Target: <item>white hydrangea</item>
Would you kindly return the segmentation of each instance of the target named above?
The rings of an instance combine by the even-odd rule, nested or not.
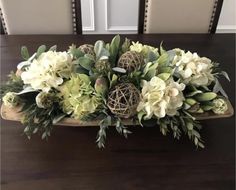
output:
[[[214,78],[212,74],[212,69],[213,65],[210,59],[209,59],[205,57],[201,57],[196,53],[191,53],[189,50],[186,54],[183,50],[177,49],[175,49],[176,53],[176,54],[173,60],[173,65],[176,66],[176,73],[180,75],[180,77],[185,84],[191,83],[192,84],[198,86],[205,86],[210,85]]]
[[[42,53],[39,57],[39,58],[33,60],[29,67],[21,75],[22,81],[23,79],[24,84],[28,84],[32,86],[32,88],[46,92],[48,92],[52,87],[56,89],[59,85],[63,83],[63,78],[69,78],[71,70],[72,64],[72,57],[66,52],[47,51],[49,52]]]
[[[171,116],[176,115],[178,109],[182,106],[184,98],[182,91],[184,90],[185,86],[183,83],[174,82],[173,79],[168,79],[170,80],[165,81],[160,78],[155,76],[149,82],[144,80],[142,82],[142,87],[143,85],[141,96],[141,100],[138,106],[137,110],[138,112],[143,111],[146,113],[145,119],[149,119],[153,117],[154,114],[157,118],[162,118],[166,116],[167,115]]]
[[[132,45],[130,46],[130,50],[133,51],[140,53],[144,56],[148,56],[147,55],[149,51],[153,51],[154,53],[158,54],[158,48],[152,47],[153,46],[144,45],[138,42],[134,43],[136,42],[132,42]]]

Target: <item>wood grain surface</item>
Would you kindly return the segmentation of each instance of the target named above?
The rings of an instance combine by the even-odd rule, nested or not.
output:
[[[18,122],[1,120],[1,190],[8,190],[115,190],[151,190],[164,189],[197,190],[235,190],[235,117],[202,121],[203,128],[201,132],[206,148],[202,150],[198,149],[184,136],[178,141],[173,139],[172,135],[162,136],[158,127],[132,127],[132,133],[127,140],[117,134],[114,128],[109,128],[105,150],[99,150],[96,146],[95,141],[98,127],[77,128],[62,126],[56,127],[48,141],[42,141],[39,135],[34,136],[30,141],[23,134],[23,126]],[[222,69],[229,73],[231,80],[230,84],[222,78],[221,82],[232,104],[235,108],[235,34],[217,34],[213,35],[201,34],[173,34],[163,35],[127,35],[130,39],[159,47],[160,42],[164,40],[164,47],[168,49],[177,47],[192,51],[196,51],[202,56],[206,56],[215,61],[221,63]],[[16,67],[17,63],[21,61],[20,54],[20,47],[25,44],[32,54],[38,46],[43,44],[50,46],[57,44],[59,50],[65,50],[72,43],[79,45],[85,43],[92,43],[100,38],[109,43],[113,35],[93,35],[89,36],[61,35],[23,36],[1,36],[0,50],[1,54],[1,81],[5,80],[8,73]]]

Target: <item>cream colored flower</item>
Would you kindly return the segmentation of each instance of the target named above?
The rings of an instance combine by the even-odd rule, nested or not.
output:
[[[154,53],[158,54],[158,48],[155,48],[151,46],[145,45],[140,44],[142,43],[136,42],[137,43],[133,42],[132,43],[131,47],[130,45],[130,50],[133,51],[140,53],[142,53],[142,55],[146,57],[149,51],[153,51]]]
[[[213,106],[212,111],[217,114],[223,114],[227,111],[228,107],[226,101],[224,99],[220,98],[213,100]]]
[[[62,52],[48,51],[49,52],[42,53],[39,57],[39,58],[33,60],[29,67],[21,75],[22,81],[23,79],[24,84],[29,84],[35,89],[41,90],[47,92],[52,88],[56,88],[61,84],[63,83],[63,78],[69,78],[71,71],[72,64],[72,60],[71,56],[67,53],[66,52]]]
[[[168,79],[170,80],[165,81],[155,76],[148,82],[144,80],[142,83],[143,89],[142,87],[141,100],[137,109],[138,112],[143,111],[146,113],[144,119],[149,119],[153,117],[154,114],[157,118],[162,118],[166,116],[167,115],[172,116],[176,114],[178,109],[182,106],[184,98],[182,92],[186,86],[182,83],[174,82],[173,79]]]
[[[173,65],[176,66],[176,74],[179,75],[183,82],[186,84],[190,83],[197,86],[208,85],[210,85],[214,78],[212,74],[212,69],[213,65],[211,62],[211,60],[205,57],[199,57],[197,53],[192,53],[188,51],[186,54],[184,51],[179,49],[175,49],[176,53],[176,57],[175,55],[173,62]]]

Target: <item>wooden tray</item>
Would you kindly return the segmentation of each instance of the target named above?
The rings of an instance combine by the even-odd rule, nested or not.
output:
[[[7,120],[16,121],[20,121],[23,116],[23,113],[20,113],[20,107],[12,108],[7,107],[3,105],[1,107],[1,115],[3,119]],[[234,110],[230,102],[227,99],[228,108],[227,112],[225,114],[217,115],[212,112],[206,112],[202,114],[199,114],[195,115],[196,119],[199,120],[216,119],[221,118],[225,118],[230,117],[234,115]],[[77,127],[94,126],[98,126],[99,124],[99,120],[95,120],[86,122],[82,122],[82,121],[71,118],[65,118],[58,123],[55,125],[72,126]],[[138,123],[135,123],[129,119],[123,119],[123,124],[126,125],[138,125]]]

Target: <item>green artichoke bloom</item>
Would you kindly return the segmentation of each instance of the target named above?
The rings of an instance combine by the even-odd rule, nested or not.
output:
[[[223,114],[227,111],[228,107],[226,101],[224,99],[220,98],[213,100],[213,106],[212,111],[216,114]]]
[[[20,98],[13,92],[9,92],[3,97],[2,101],[3,100],[4,105],[6,105],[6,106],[11,108],[17,106],[19,104],[20,100]]]
[[[45,109],[49,108],[53,105],[53,101],[54,97],[52,94],[44,92],[41,92],[36,96],[35,101],[36,99],[36,103],[39,108],[43,108]]]

